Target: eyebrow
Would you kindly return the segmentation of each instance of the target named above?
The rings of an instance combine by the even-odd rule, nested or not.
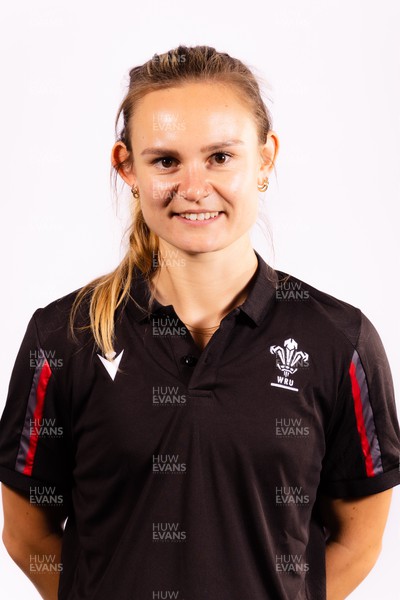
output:
[[[227,147],[240,145],[244,145],[244,141],[237,139],[228,140],[204,146],[199,150],[202,152],[206,152],[215,151]],[[141,155],[146,155],[150,154],[153,155],[164,156],[176,153],[176,150],[166,148],[156,147],[145,148],[141,153]]]

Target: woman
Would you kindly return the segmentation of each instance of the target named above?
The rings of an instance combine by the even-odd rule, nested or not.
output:
[[[179,47],[131,70],[129,90],[118,114],[124,123],[112,151],[112,166],[133,191],[133,215],[128,254],[114,272],[34,313],[17,358],[0,427],[0,474],[3,485],[5,547],[46,600],[89,600],[171,598],[190,600],[338,600],[347,596],[365,577],[377,560],[393,487],[398,484],[399,432],[390,373],[384,350],[374,327],[359,310],[268,266],[250,244],[249,231],[256,220],[260,192],[266,192],[279,147],[253,74],[239,61],[208,47]]]

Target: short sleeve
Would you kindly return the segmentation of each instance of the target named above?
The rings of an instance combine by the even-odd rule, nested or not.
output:
[[[359,497],[379,493],[400,483],[399,457],[400,453],[400,437],[392,377],[386,354],[380,338],[372,323],[361,312],[361,321],[359,337],[346,362],[334,412],[326,438],[326,450],[321,472],[320,491],[332,497]]]
[[[68,434],[65,406],[57,386],[57,370],[62,369],[63,359],[57,355],[57,351],[48,344],[44,346],[40,341],[35,318],[42,309],[38,309],[31,318],[17,356],[11,376],[5,407],[0,422],[0,481],[29,495],[32,501],[43,504],[47,503],[68,504],[71,485]]]

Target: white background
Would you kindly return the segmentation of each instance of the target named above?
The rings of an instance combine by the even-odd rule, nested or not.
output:
[[[2,171],[1,226],[1,335],[0,410],[4,404],[12,365],[28,321],[33,311],[114,267],[122,256],[120,243],[127,194],[122,194],[118,216],[109,181],[109,154],[114,140],[113,121],[126,84],[128,69],[182,43],[187,45],[208,44],[242,59],[269,82],[274,126],[282,141],[276,175],[265,197],[274,240],[274,266],[361,308],[377,327],[390,359],[397,392],[400,384],[399,282],[400,100],[400,3],[396,0],[384,0],[379,4],[370,0],[267,0],[236,3],[205,0],[192,4],[178,0],[140,2],[117,0],[110,2],[21,0],[3,6],[0,28],[1,95],[0,146]],[[383,550],[375,569],[351,596],[352,600],[398,599],[398,557],[400,553],[400,490],[395,489]],[[38,598],[37,593],[0,547],[1,597],[7,599]],[[273,261],[267,242],[257,227],[254,233],[255,246],[267,260]]]

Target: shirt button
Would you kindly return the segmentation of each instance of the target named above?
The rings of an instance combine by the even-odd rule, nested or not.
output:
[[[186,355],[181,358],[181,360],[182,364],[192,367],[197,363],[197,358],[192,355]]]

